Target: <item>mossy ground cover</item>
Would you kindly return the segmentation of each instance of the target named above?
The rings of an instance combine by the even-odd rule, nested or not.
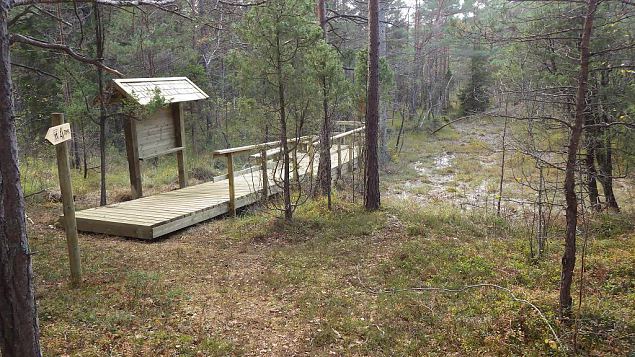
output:
[[[535,262],[529,258],[525,229],[493,216],[476,213],[465,214],[452,207],[422,208],[397,202],[386,202],[382,211],[368,214],[358,205],[338,199],[330,213],[323,202],[312,202],[298,210],[294,223],[281,221],[268,211],[245,212],[235,220],[217,220],[187,229],[159,242],[149,243],[97,235],[80,235],[85,280],[81,289],[69,289],[63,232],[51,227],[53,206],[37,210],[36,223],[30,226],[43,345],[47,355],[180,355],[189,356],[329,354],[342,355],[552,355],[560,352],[546,324],[531,307],[513,300],[507,292],[485,287],[458,292],[418,291],[422,287],[458,288],[473,284],[490,283],[509,289],[518,297],[530,301],[540,309],[561,338],[570,346],[573,330],[558,323],[556,316],[561,239],[550,239],[545,257]],[[626,355],[633,352],[635,327],[635,232],[630,215],[595,216],[586,249],[585,286],[578,338],[580,352],[596,355]]]

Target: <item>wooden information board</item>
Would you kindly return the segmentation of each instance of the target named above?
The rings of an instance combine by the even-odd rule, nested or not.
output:
[[[185,163],[185,129],[182,102],[209,98],[204,92],[188,79],[184,77],[165,78],[117,79],[113,81],[119,92],[128,98],[136,101],[142,105],[148,104],[155,95],[159,94],[168,104],[153,113],[147,118],[142,119],[126,117],[124,126],[132,195],[133,198],[143,197],[141,167],[143,160],[169,154],[175,154],[177,159],[179,183],[181,188],[188,186]]]

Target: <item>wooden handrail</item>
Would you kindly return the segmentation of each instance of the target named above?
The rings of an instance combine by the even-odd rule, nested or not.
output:
[[[348,131],[338,134],[331,136],[331,141],[332,141],[346,137],[362,131],[365,130],[365,126],[364,126]],[[315,146],[319,145],[320,141],[321,140],[316,140],[311,143]]]
[[[334,140],[338,139],[363,131],[365,128],[365,126],[363,126],[352,130],[335,135],[330,139]]]
[[[365,124],[364,122],[354,121],[335,121],[334,125],[349,126],[353,126],[357,127],[364,126]]]
[[[217,150],[213,151],[213,156],[224,156],[230,154],[249,152],[259,150],[272,148],[280,145],[281,141],[273,141],[269,142],[256,144]],[[297,138],[293,138],[287,141],[291,142],[303,141],[313,137],[313,136],[308,135]]]
[[[254,151],[259,151],[260,161],[261,159],[262,181],[263,186],[262,191],[264,200],[268,197],[268,182],[267,159],[272,153],[267,152],[268,149],[280,146],[281,141],[273,141],[264,143],[224,149],[217,150],[213,152],[213,157],[225,156],[227,161],[227,174],[229,194],[229,214],[235,218],[236,212],[236,205],[234,175],[233,155]],[[319,144],[319,140],[314,141],[315,136],[308,135],[297,138],[292,138],[289,142],[297,142],[296,146],[303,142],[307,143],[306,149],[309,156],[309,175],[313,178],[313,161],[315,153],[315,147]],[[343,133],[331,136],[332,141],[338,140],[337,147],[338,173],[338,177],[341,176],[341,156],[342,144],[341,139],[365,130],[365,126],[360,127]],[[349,154],[351,151],[351,146],[349,146]],[[351,156],[348,161],[352,160]],[[294,157],[294,164],[296,160]]]

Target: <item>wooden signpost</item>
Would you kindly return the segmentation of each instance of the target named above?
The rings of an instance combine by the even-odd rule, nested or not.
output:
[[[58,171],[60,187],[63,203],[63,221],[67,239],[67,245],[70,263],[71,279],[71,286],[75,287],[79,287],[81,280],[81,266],[75,210],[71,180],[71,175],[68,152],[68,148],[65,142],[71,139],[72,135],[69,123],[64,123],[64,115],[61,113],[52,113],[52,123],[53,127],[49,128],[45,138],[55,146],[56,151]]]

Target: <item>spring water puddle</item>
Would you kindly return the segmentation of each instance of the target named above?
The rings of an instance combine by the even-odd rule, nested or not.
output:
[[[421,176],[426,176],[431,184],[434,186],[440,186],[449,182],[454,179],[454,174],[451,173],[447,174],[438,173],[436,172],[448,168],[452,166],[452,161],[457,157],[453,154],[447,153],[442,154],[442,155],[435,157],[432,167],[429,167],[429,164],[424,163],[420,161],[415,162],[413,166],[417,173]]]

